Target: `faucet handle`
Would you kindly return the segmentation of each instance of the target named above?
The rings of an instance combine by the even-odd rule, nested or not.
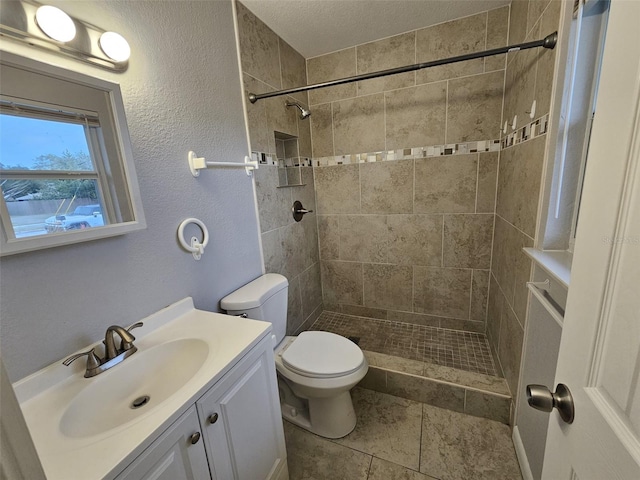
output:
[[[131,349],[133,345],[132,341],[136,339],[131,334],[132,340],[130,341],[126,341],[122,338],[120,345],[120,351],[125,351]],[[128,333],[132,330],[143,326],[143,322],[137,322],[132,325],[126,329]]]
[[[87,362],[86,369],[87,371],[98,368],[101,364],[101,360],[95,353],[95,348],[93,348],[88,351],[76,354],[66,359],[63,363],[65,366],[69,366],[72,362],[85,355],[87,355]]]

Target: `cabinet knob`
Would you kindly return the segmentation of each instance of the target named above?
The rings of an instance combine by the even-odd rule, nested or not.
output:
[[[208,417],[208,421],[211,425],[212,424],[216,423],[219,417],[218,413],[214,413]]]
[[[192,434],[190,438],[190,443],[194,445],[197,444],[200,439],[201,435],[200,432],[196,432]]]

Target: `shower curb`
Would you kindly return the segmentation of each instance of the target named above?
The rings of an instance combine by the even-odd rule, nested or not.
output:
[[[505,379],[402,358],[368,351],[363,351],[369,363],[369,371],[363,380],[359,383],[360,387],[412,400],[450,410],[496,421],[509,425],[512,398]]]

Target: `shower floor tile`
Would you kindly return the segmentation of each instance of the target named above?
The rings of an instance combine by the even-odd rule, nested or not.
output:
[[[358,345],[361,349],[435,364],[487,375],[497,376],[497,372],[487,339],[485,334],[452,330],[435,327],[416,325],[399,322],[347,315],[328,311],[324,311],[309,329],[332,332],[347,337],[359,337]]]

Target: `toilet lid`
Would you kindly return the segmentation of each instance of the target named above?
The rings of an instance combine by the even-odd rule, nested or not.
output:
[[[297,337],[282,354],[282,361],[285,366],[298,373],[305,376],[321,378],[327,378],[347,375],[359,369],[363,362],[365,356],[356,344],[342,336],[327,332],[319,331],[306,331],[301,333]]]

